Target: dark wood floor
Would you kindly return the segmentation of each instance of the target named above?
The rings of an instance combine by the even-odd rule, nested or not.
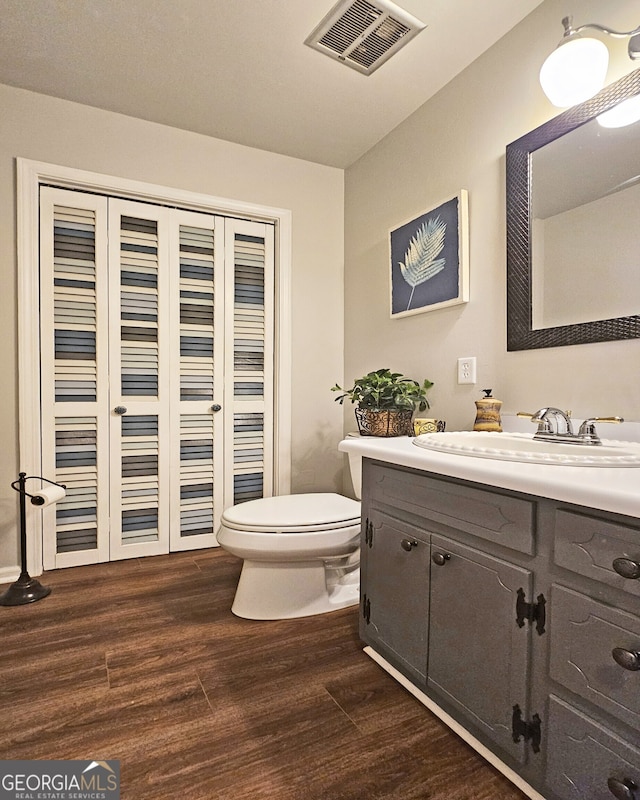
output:
[[[54,589],[49,597],[29,606],[0,609],[0,759],[120,759],[123,800],[246,800],[521,800],[525,797],[432,715],[363,653],[357,635],[357,612],[354,608],[299,620],[256,623],[236,618],[229,611],[239,571],[239,561],[219,549],[62,570],[46,574],[40,581]]]

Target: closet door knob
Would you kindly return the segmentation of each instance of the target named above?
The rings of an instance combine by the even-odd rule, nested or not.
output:
[[[451,559],[451,555],[447,553],[441,553],[437,552],[432,555],[432,560],[435,565],[441,566],[445,565],[447,561]]]
[[[628,558],[617,558],[612,561],[612,566],[615,572],[624,578],[631,579],[640,579],[640,563]]]
[[[114,413],[115,413],[119,415],[123,415],[127,413],[127,408],[123,406],[116,406],[114,409]]]
[[[623,668],[630,671],[640,671],[640,652],[633,651],[618,647],[617,647],[612,650],[612,655],[617,664]]]
[[[610,777],[607,782],[608,788],[612,795],[619,800],[640,800],[640,794],[638,785],[632,779],[619,779]]]
[[[219,412],[222,408],[222,406],[220,404],[216,403],[211,406],[211,410],[214,412]]]
[[[401,546],[405,551],[410,552],[415,546],[416,548],[418,544],[417,540],[402,539],[401,542]]]

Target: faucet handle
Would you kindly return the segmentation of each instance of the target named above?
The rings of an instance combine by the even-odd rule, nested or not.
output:
[[[624,422],[624,418],[617,416],[612,416],[608,417],[594,417],[586,419],[583,421],[579,429],[578,436],[585,440],[595,444],[600,443],[600,439],[596,431],[595,423],[600,423],[598,422],[618,424]]]
[[[550,421],[545,415],[541,415],[541,411],[546,411],[546,409],[542,409],[534,413],[526,412],[517,412],[517,417],[530,419],[533,422],[537,423],[538,427],[536,433],[552,433],[553,429]]]

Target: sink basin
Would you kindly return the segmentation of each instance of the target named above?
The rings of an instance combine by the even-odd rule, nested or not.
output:
[[[431,450],[458,455],[530,463],[573,466],[598,467],[640,467],[640,444],[628,442],[603,440],[603,445],[594,446],[560,443],[534,440],[532,434],[467,431],[446,432],[421,434],[412,440],[415,445]]]

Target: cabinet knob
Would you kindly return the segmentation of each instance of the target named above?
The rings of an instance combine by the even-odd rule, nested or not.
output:
[[[619,800],[640,800],[640,794],[638,791],[638,786],[632,779],[619,779],[610,777],[607,782],[608,789],[613,796]]]
[[[127,413],[127,408],[123,406],[117,406],[114,408],[114,412],[118,415],[123,415]]]
[[[612,561],[612,566],[615,572],[624,578],[631,579],[640,579],[640,562],[627,558],[617,558]]]
[[[628,650],[620,647],[617,647],[612,650],[612,655],[617,664],[623,668],[630,671],[640,671],[640,652]]]
[[[215,413],[215,412],[219,412],[222,408],[222,406],[220,404],[216,403],[211,406],[211,410]]]
[[[451,559],[451,554],[437,552],[433,554],[432,559],[433,563],[439,566],[445,565],[447,561]]]
[[[403,539],[401,542],[401,546],[405,551],[409,552],[418,545],[418,541],[416,540]]]

